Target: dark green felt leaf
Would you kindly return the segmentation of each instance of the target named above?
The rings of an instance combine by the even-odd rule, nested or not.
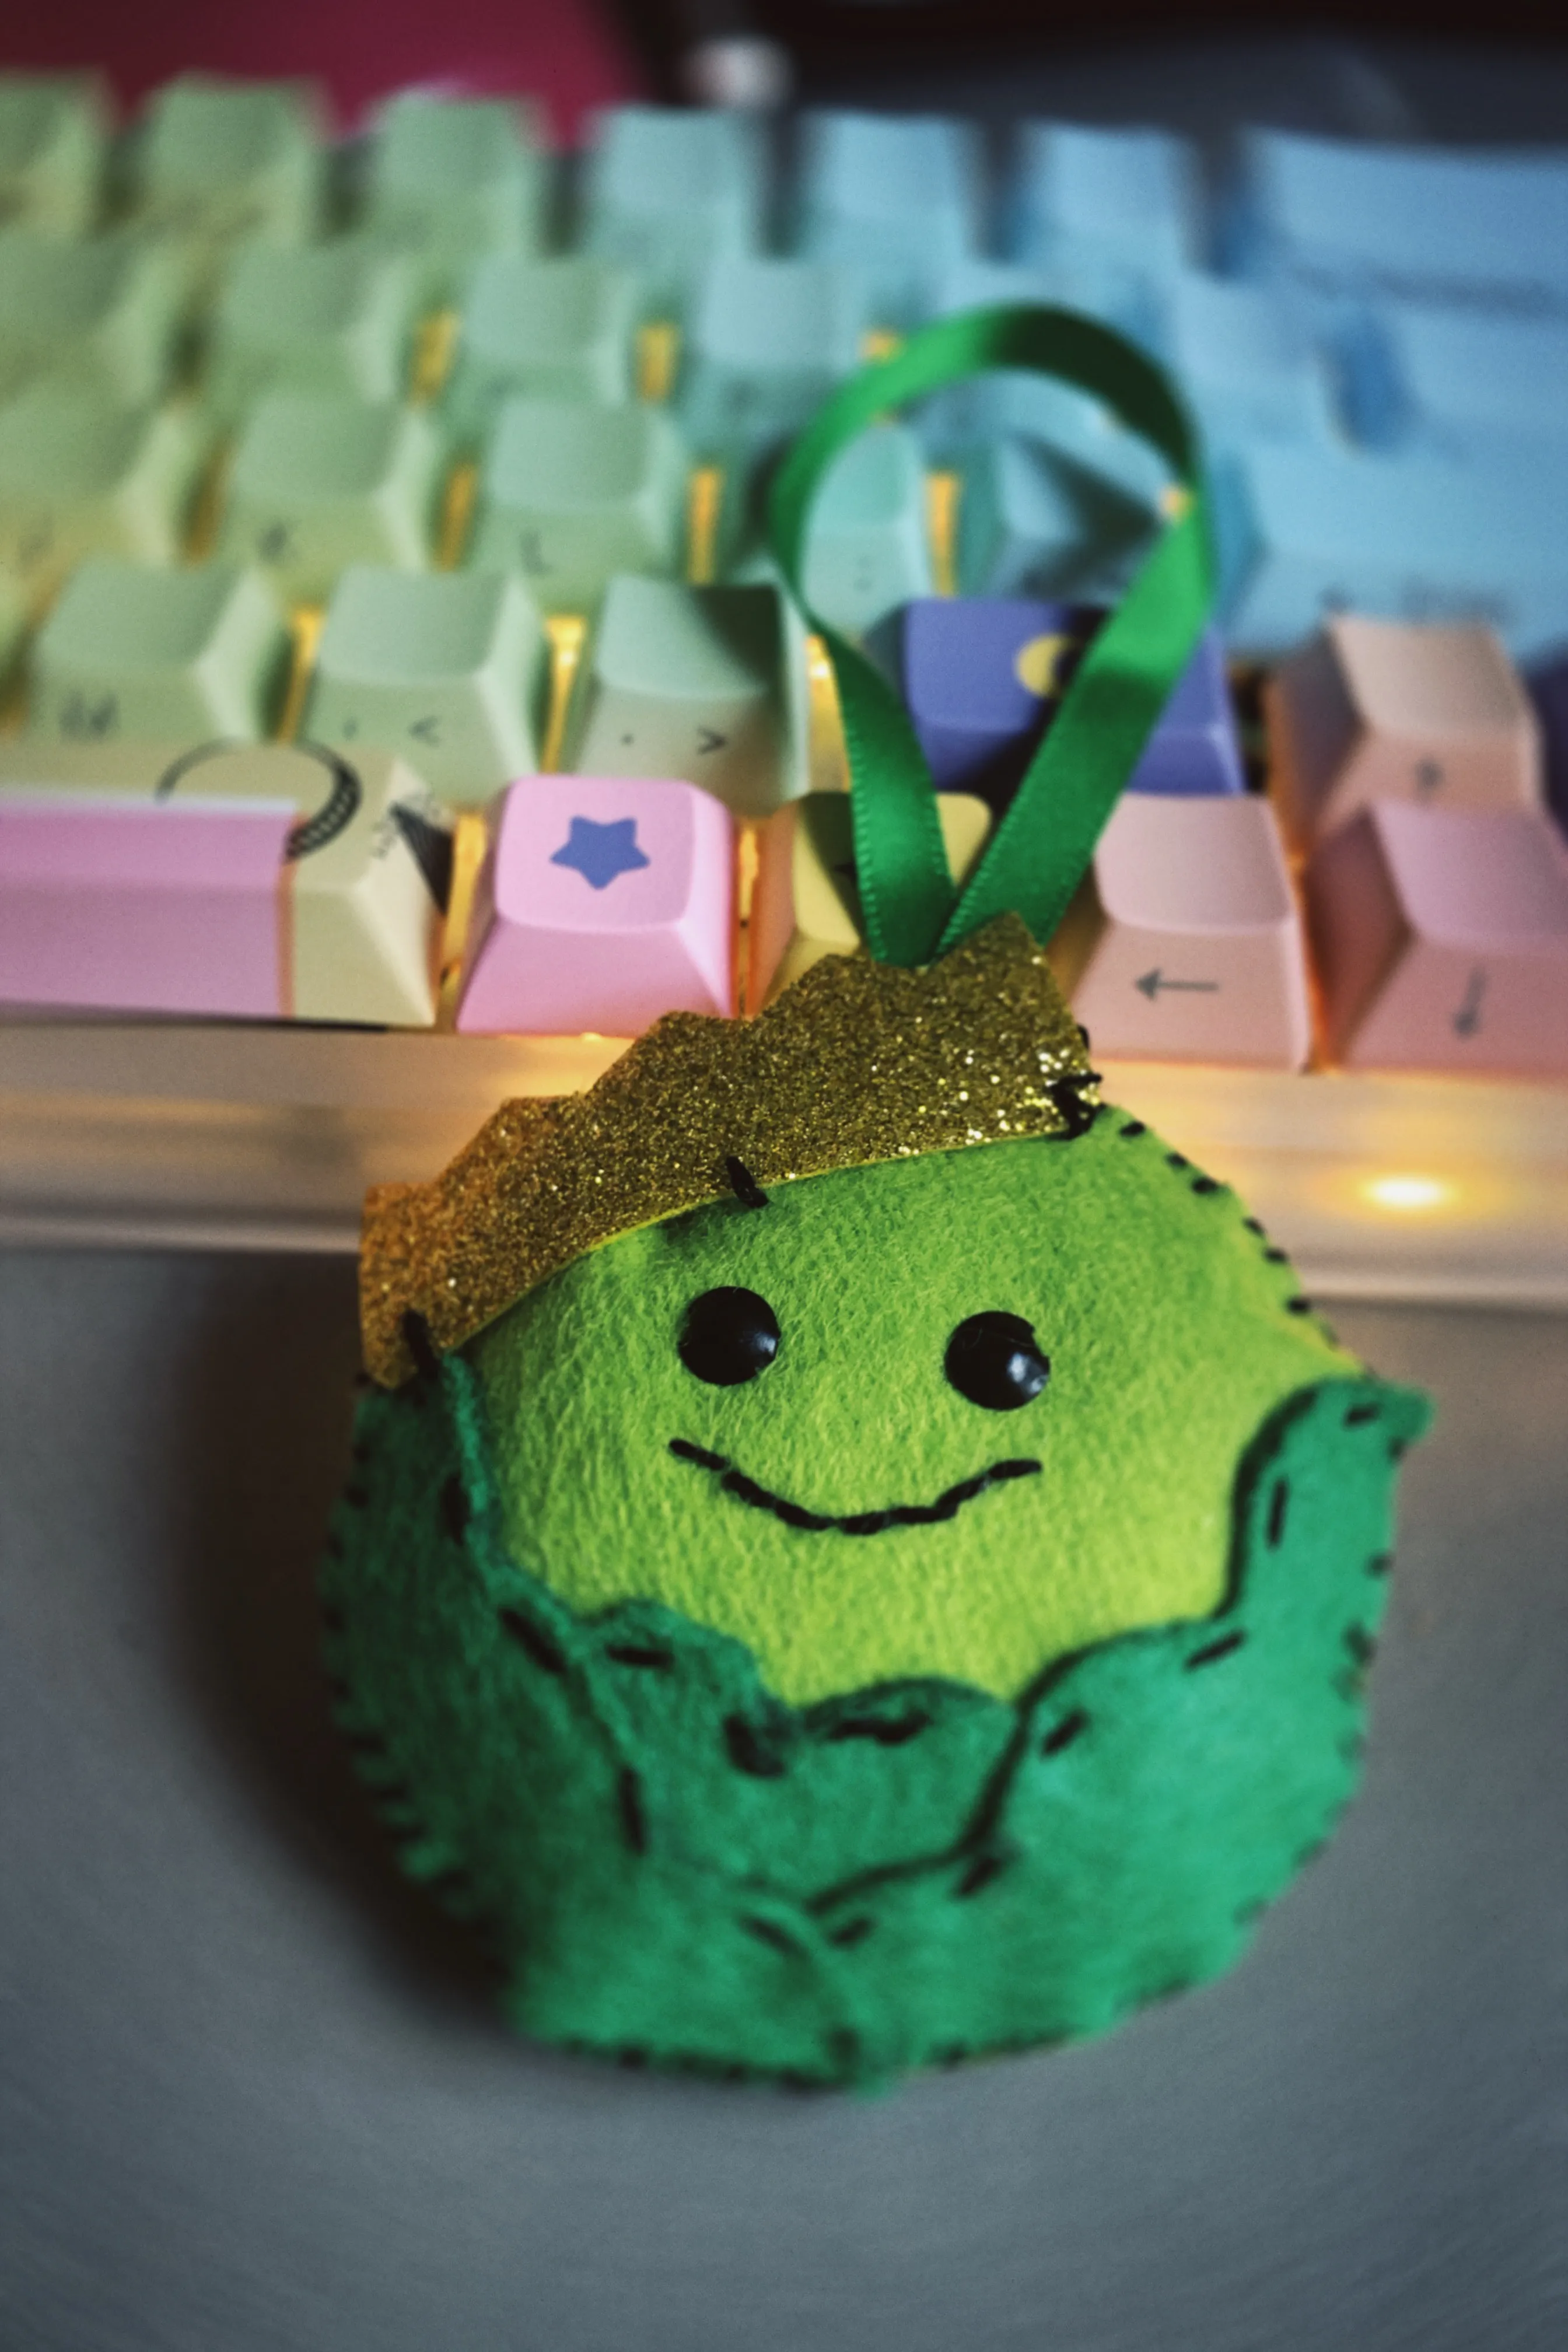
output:
[[[449,1358],[439,1374],[362,1405],[355,1471],[335,1522],[323,1578],[330,1667],[359,1767],[384,1803],[405,1867],[489,1933],[507,1969],[506,2007],[524,2031],[565,2043],[723,2071],[870,2081],[913,2063],[1099,2031],[1137,2003],[1215,1973],[1237,1955],[1252,1920],[1331,1828],[1357,1775],[1364,1667],[1384,1595],[1395,1456],[1426,1423],[1425,1400],[1367,1380],[1332,1380],[1294,1396],[1259,1432],[1237,1476],[1230,1593],[1213,1618],[1124,1634],[1050,1668],[1016,1706],[954,1682],[895,1683],[795,1711],[768,1695],[744,1646],[654,1603],[630,1603],[585,1621],[503,1550],[478,1398],[468,1367]]]

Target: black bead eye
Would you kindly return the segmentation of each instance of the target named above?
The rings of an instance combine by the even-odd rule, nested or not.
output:
[[[688,1305],[678,1346],[681,1361],[699,1380],[725,1387],[749,1381],[771,1364],[778,1350],[781,1334],[777,1318],[766,1299],[744,1287],[722,1286],[702,1293]]]
[[[1042,1391],[1049,1377],[1049,1361],[1036,1341],[1033,1328],[1021,1318],[1001,1311],[986,1311],[969,1317],[953,1329],[944,1357],[946,1379],[967,1399],[988,1411],[1011,1411],[1028,1403]]]

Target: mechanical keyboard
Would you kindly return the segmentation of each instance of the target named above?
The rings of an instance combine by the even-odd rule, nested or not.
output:
[[[760,519],[769,467],[837,382],[929,318],[999,299],[1068,302],[1139,341],[1177,377],[1201,427],[1213,490],[1221,607],[1119,804],[1050,954],[1092,1038],[1108,1092],[1245,1194],[1319,1292],[1561,1304],[1568,1298],[1568,151],[1468,152],[1248,133],[1223,173],[1172,133],[1032,121],[989,143],[962,121],[816,110],[793,121],[626,105],[598,117],[580,154],[552,153],[528,103],[405,92],[343,142],[308,87],[183,76],[121,125],[92,76],[0,79],[0,1237],[351,1249],[367,1183],[433,1174],[503,1097],[582,1087],[665,1010],[750,1015],[860,929],[832,671],[773,569]],[[877,425],[836,464],[817,500],[804,565],[807,601],[897,683],[932,768],[954,879],[978,856],[1088,641],[1170,515],[1173,485],[1091,400],[1043,380],[998,373]]]

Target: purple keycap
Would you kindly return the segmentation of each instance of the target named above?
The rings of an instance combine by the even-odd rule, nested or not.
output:
[[[1541,726],[1548,800],[1560,827],[1568,833],[1568,656],[1563,656],[1532,673],[1526,680]]]
[[[1007,805],[1087,645],[1106,616],[1101,609],[1036,599],[921,599],[905,609],[900,648],[904,699],[939,789],[978,793],[998,812]],[[1127,788],[1167,794],[1237,793],[1246,789],[1219,639],[1206,631]]]

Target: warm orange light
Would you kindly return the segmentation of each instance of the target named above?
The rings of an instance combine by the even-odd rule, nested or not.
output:
[[[1454,1199],[1455,1187],[1447,1181],[1429,1175],[1400,1172],[1384,1175],[1368,1181],[1363,1187],[1363,1194],[1377,1207],[1398,1213],[1417,1213],[1441,1207]]]

